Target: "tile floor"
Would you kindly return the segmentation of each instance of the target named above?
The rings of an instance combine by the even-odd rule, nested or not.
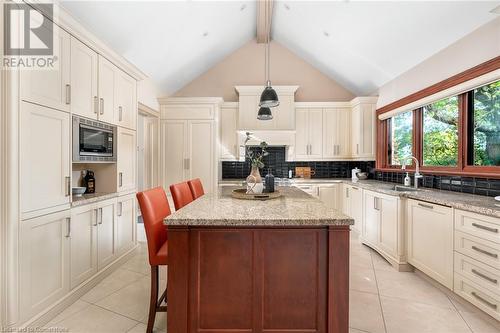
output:
[[[500,332],[500,323],[489,317],[473,306],[439,286],[414,273],[400,273],[395,271],[382,257],[359,242],[357,235],[353,232],[351,246],[350,321],[350,333],[487,333]],[[135,256],[49,323],[48,327],[66,328],[71,332],[101,333],[122,332],[145,332],[147,319],[149,292],[149,268],[145,244],[142,243]],[[166,332],[166,314],[159,314],[155,324],[157,332]],[[161,285],[165,283],[166,272],[162,272]]]

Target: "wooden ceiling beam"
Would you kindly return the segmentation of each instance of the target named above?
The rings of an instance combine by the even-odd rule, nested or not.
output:
[[[257,39],[257,43],[266,43],[269,37],[270,39],[270,34],[272,19],[273,4],[273,0],[257,0],[257,34],[256,32]]]

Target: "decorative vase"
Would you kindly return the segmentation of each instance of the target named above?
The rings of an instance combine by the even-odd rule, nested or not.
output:
[[[246,178],[247,186],[247,193],[262,193],[264,187],[262,181],[262,180],[259,169],[257,166],[252,166],[251,172],[249,176]]]

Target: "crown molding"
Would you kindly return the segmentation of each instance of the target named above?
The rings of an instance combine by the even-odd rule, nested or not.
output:
[[[222,104],[224,101],[222,97],[165,97],[163,98],[158,98],[158,101],[160,105],[166,105],[187,104]]]

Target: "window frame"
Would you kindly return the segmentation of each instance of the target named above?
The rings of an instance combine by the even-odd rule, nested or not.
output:
[[[473,109],[471,108],[470,91],[458,94],[458,106],[459,110],[458,119],[458,153],[456,166],[423,166],[423,107],[412,110],[413,114],[413,136],[412,149],[413,155],[418,159],[421,171],[426,173],[444,175],[476,176],[500,179],[500,166],[479,166],[473,165],[474,161],[469,161],[469,157],[474,148],[473,139],[474,134],[471,130],[471,121]],[[377,110],[377,116],[436,93],[500,68],[500,56],[425,89],[388,105]],[[389,165],[389,151],[390,123],[389,119],[381,120],[377,118],[377,142],[376,171],[406,172],[400,166],[394,165]],[[414,163],[405,167],[409,170],[415,170]]]

